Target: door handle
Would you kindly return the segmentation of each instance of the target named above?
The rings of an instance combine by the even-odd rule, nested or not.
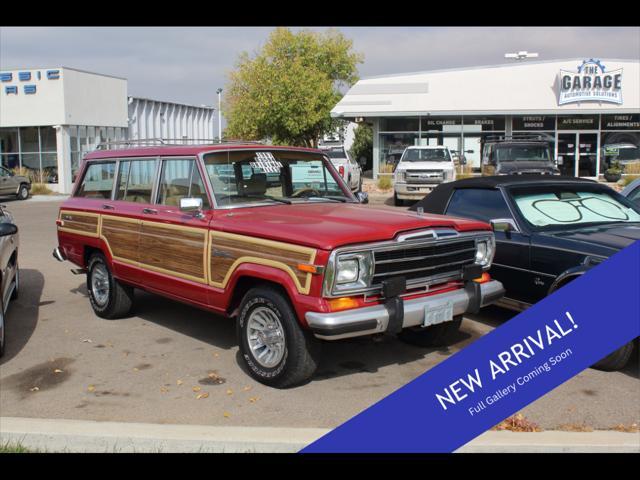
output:
[[[156,214],[159,212],[155,209],[148,208],[144,208],[142,211],[142,213],[147,214]]]
[[[108,210],[113,210],[116,208],[112,205],[108,204],[103,204],[102,207],[103,209]]]

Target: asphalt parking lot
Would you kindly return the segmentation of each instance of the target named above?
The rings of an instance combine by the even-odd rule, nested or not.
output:
[[[7,343],[5,356],[0,360],[0,416],[223,425],[301,427],[335,427],[512,317],[512,312],[492,307],[464,320],[458,341],[449,348],[425,349],[406,345],[391,337],[325,343],[323,361],[313,382],[290,390],[273,390],[254,381],[241,369],[232,321],[143,292],[137,292],[134,316],[119,320],[102,320],[93,314],[87,296],[84,277],[71,274],[71,264],[55,262],[50,253],[57,243],[54,221],[60,201],[2,201],[15,216],[20,232],[21,297],[10,305],[7,315]],[[640,423],[640,371],[637,353],[625,371],[609,373],[588,369],[522,411],[526,418],[545,429],[582,428],[604,429]]]

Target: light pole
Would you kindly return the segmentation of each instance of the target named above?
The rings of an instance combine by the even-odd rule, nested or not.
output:
[[[530,53],[526,51],[518,51],[520,52],[512,53],[507,53],[503,56],[507,59],[513,59],[517,61],[520,61],[524,60],[528,58],[538,58],[539,54],[537,53]]]
[[[218,88],[217,90],[218,100],[218,138],[220,144],[222,142],[221,127],[221,94],[223,90],[222,88]]]

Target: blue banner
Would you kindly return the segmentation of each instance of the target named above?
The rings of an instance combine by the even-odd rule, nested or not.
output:
[[[366,452],[452,452],[640,335],[640,242],[636,242],[507,322],[305,448],[303,453]]]

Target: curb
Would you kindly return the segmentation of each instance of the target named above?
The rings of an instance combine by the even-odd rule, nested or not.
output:
[[[205,453],[295,453],[331,430],[312,428],[239,427],[131,423],[4,417],[0,417],[0,444],[19,444],[29,449],[50,452],[80,452],[107,453],[111,452],[160,453],[182,452]],[[640,433],[625,433],[613,431],[598,431],[585,433],[553,431],[534,433],[520,433],[505,431],[488,431],[456,451],[468,453],[640,453]]]

